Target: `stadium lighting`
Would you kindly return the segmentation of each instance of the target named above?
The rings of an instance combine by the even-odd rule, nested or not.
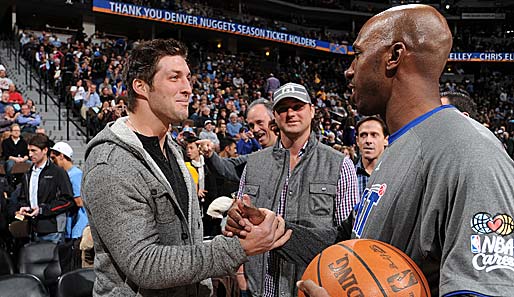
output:
[[[270,54],[269,50],[266,50],[265,55],[267,56],[271,55]]]
[[[221,48],[222,45],[221,42],[218,42],[217,47],[218,49]]]

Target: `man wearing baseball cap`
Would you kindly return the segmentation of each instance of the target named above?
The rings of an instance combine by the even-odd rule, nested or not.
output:
[[[242,176],[238,196],[260,208],[267,208],[283,216],[289,229],[293,230],[291,239],[281,248],[262,255],[249,257],[249,262],[244,265],[248,283],[248,288],[253,296],[296,296],[295,282],[303,273],[307,264],[302,258],[290,257],[288,250],[294,250],[296,254],[301,254],[300,249],[311,249],[313,242],[325,246],[335,241],[338,227],[349,214],[358,200],[357,177],[351,160],[335,150],[319,142],[311,130],[311,122],[314,116],[314,109],[308,92],[304,86],[294,83],[287,83],[273,93],[273,112],[276,123],[280,131],[280,136],[275,145],[250,155]],[[236,203],[229,212],[229,219],[226,231],[244,236],[246,231],[237,231],[245,227],[239,225],[241,214]],[[304,244],[307,239],[309,244]]]
[[[84,228],[89,224],[87,215],[83,206],[83,202],[81,198],[81,188],[82,172],[78,167],[74,165],[72,160],[73,150],[70,145],[65,142],[58,142],[51,148],[51,152],[50,156],[54,164],[64,169],[68,175],[72,185],[73,197],[78,208],[77,212],[69,212],[67,216],[65,237],[65,241],[70,244],[71,249],[71,253],[67,259],[61,262],[67,263],[62,267],[66,270],[70,271],[81,268],[81,252],[79,248],[82,235]]]
[[[199,137],[201,139],[208,139],[212,141],[218,148],[219,145],[219,140],[216,134],[213,130],[214,130],[214,125],[212,120],[206,120],[204,123],[204,129],[200,132]]]

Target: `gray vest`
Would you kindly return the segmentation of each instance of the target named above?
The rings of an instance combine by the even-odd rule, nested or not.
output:
[[[312,132],[310,138],[303,155],[291,174],[286,195],[286,204],[284,217],[286,221],[308,227],[318,227],[335,226],[334,218],[335,198],[341,165],[344,159],[344,155],[318,141]],[[277,212],[282,191],[287,177],[290,157],[288,150],[279,147],[280,139],[274,146],[250,155],[246,168],[246,179],[243,193],[250,195],[255,206],[267,208]],[[264,283],[268,253],[256,256],[249,257],[249,262],[245,264],[245,271],[248,278],[248,285],[253,297],[263,295]],[[280,270],[280,279],[276,296],[296,296],[296,281],[300,279],[306,267],[287,262],[281,259]]]

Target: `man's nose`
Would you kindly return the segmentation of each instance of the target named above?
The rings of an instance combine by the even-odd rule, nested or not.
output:
[[[350,66],[344,73],[346,79],[349,80],[353,78],[354,73],[353,62],[352,62]]]

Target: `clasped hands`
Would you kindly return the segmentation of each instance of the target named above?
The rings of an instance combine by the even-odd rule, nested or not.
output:
[[[243,195],[243,200],[236,199],[229,210],[227,221],[223,234],[230,237],[235,236],[239,238],[241,245],[248,256],[256,255],[280,247],[288,241],[292,234],[292,230],[286,230],[284,219],[280,216],[269,210],[264,208],[257,208],[252,205],[248,195]]]

